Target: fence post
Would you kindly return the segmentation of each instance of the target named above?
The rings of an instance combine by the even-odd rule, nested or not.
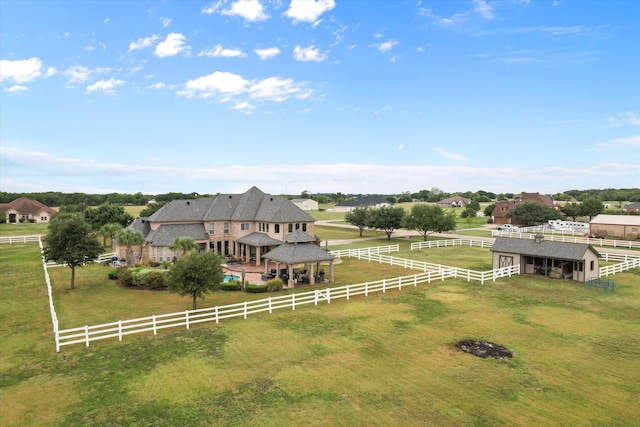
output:
[[[386,293],[386,279],[383,279],[382,284],[382,289],[383,293]]]
[[[248,304],[246,300],[244,303],[244,319],[247,319],[247,308]]]
[[[189,310],[186,310],[185,313],[185,319],[186,329],[188,329],[190,328],[189,321]]]
[[[317,307],[318,301],[318,290],[315,290],[314,293],[314,305],[316,305]]]
[[[153,328],[153,332],[155,336],[157,333],[156,321],[156,317],[154,314],[152,317]]]
[[[329,305],[331,300],[330,293],[330,288],[326,288],[326,296],[328,303]]]
[[[365,282],[365,296],[368,296],[368,282]]]
[[[349,292],[350,290],[350,285],[347,285],[346,290],[346,300],[349,300],[350,298]]]
[[[295,311],[295,293],[294,293],[291,295],[292,299],[291,297],[292,305],[292,311]]]
[[[54,332],[55,338],[56,349],[56,353],[59,353],[60,351],[59,330],[58,332],[57,328]]]
[[[86,346],[88,349],[89,345],[89,329],[88,325],[85,325],[85,332]]]
[[[217,325],[219,322],[219,313],[218,306],[215,306],[215,319]]]
[[[122,341],[122,322],[120,319],[118,322],[118,335],[119,341]]]
[[[402,288],[402,277],[399,277],[398,282],[398,290],[401,290]]]
[[[269,313],[272,314],[272,300],[270,296],[268,299],[268,301]]]

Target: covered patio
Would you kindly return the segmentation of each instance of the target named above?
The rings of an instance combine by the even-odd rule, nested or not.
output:
[[[239,258],[246,263],[253,263],[257,266],[261,266],[261,261],[263,257],[263,253],[269,252],[273,248],[282,245],[282,241],[271,237],[264,233],[258,232],[254,232],[246,236],[240,238],[236,241],[238,258]]]
[[[284,243],[262,256],[266,260],[263,280],[279,277],[287,287],[295,287],[295,283],[304,284],[313,284],[325,281],[332,283],[334,279],[333,265],[335,257],[315,244],[315,238],[300,230],[296,231],[284,237]],[[324,269],[320,267],[323,262],[329,262],[329,273],[327,279]],[[275,264],[275,268],[268,269],[269,261]]]

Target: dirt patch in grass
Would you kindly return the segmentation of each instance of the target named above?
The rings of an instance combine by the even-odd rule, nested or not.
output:
[[[460,350],[478,357],[485,358],[489,357],[499,359],[512,359],[512,353],[507,348],[492,342],[481,340],[463,340],[455,344],[456,346]]]

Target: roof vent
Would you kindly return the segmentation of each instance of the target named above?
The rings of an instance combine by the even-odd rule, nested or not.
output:
[[[270,201],[273,201],[273,197],[272,198],[271,196]]]
[[[232,199],[232,195],[229,195],[229,199]]]
[[[544,235],[540,233],[539,233],[535,235],[535,242],[537,243],[541,243],[544,239]]]
[[[190,201],[186,201],[186,204],[189,205],[190,205]]]

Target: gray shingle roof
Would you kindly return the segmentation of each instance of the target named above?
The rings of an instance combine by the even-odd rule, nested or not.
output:
[[[294,243],[286,243],[281,245],[264,255],[264,258],[267,259],[291,265],[300,263],[311,262],[329,261],[335,258],[333,255],[312,243],[302,243],[298,244]]]
[[[514,253],[528,256],[543,257],[576,261],[585,259],[585,255],[588,250],[592,251],[599,256],[599,254],[594,248],[587,244],[563,242],[543,241],[538,243],[534,240],[521,239],[515,238],[497,238],[492,245],[491,250],[493,252]]]
[[[154,213],[148,218],[151,222],[173,222],[204,221],[205,216],[214,200],[213,198],[199,198],[197,199],[180,199],[171,201]]]
[[[258,247],[261,246],[275,246],[280,245],[284,242],[273,238],[264,233],[254,232],[250,234],[242,237],[237,240],[238,243],[245,244]]]
[[[175,239],[179,237],[190,237],[197,241],[200,240],[208,240],[208,235],[203,225],[204,224],[163,224],[157,229],[150,232],[147,236],[146,241],[151,242],[153,246],[169,246],[174,243]]]
[[[150,224],[147,218],[140,217],[140,218],[135,219],[133,223],[131,223],[128,227],[140,232],[145,238],[146,238],[151,231]]]
[[[302,230],[299,229],[283,237],[285,242],[298,243],[313,242],[317,239],[311,236]]]

